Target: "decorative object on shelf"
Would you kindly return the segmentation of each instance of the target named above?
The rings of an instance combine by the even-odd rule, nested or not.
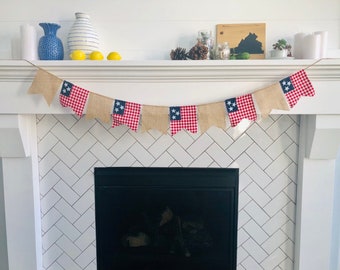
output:
[[[247,52],[243,52],[241,53],[240,53],[236,55],[236,59],[242,60],[246,60],[250,58],[250,54]]]
[[[74,50],[69,56],[71,60],[86,60],[86,54],[81,50]]]
[[[216,40],[217,44],[221,44],[225,42],[229,43],[230,48],[234,48],[234,54],[240,54],[247,51],[250,55],[250,59],[264,59],[265,55],[266,47],[265,48],[266,40],[266,23],[247,23],[245,24],[220,24],[216,25]]]
[[[229,44],[228,42],[224,42],[222,43],[217,45],[214,51],[213,50],[214,54],[209,56],[212,57],[210,58],[217,60],[228,60],[230,57],[230,51]]]
[[[271,57],[274,58],[282,58],[291,57],[291,45],[284,39],[279,39],[277,42],[272,45],[273,46],[273,50],[271,52]]]
[[[185,48],[178,47],[170,52],[170,58],[173,60],[185,60],[189,59],[194,60],[207,60],[209,51],[208,47],[199,41],[190,49],[187,53]]]
[[[304,45],[303,55],[303,59],[316,59],[320,58],[320,52],[321,40],[321,36],[319,35],[309,34],[305,36],[303,41]]]
[[[194,46],[189,50],[188,57],[189,58],[193,60],[206,60],[208,59],[208,55],[209,51],[208,47],[204,45],[204,44],[199,41],[198,41],[195,46]]]
[[[294,39],[294,57],[297,59],[318,59],[325,58],[327,54],[328,31],[317,31],[312,34],[300,33],[295,34]]]
[[[250,58],[250,54],[248,52],[236,53],[235,52],[235,48],[231,48],[230,51],[230,55],[229,59],[232,60],[248,60]]]
[[[170,56],[171,60],[187,60],[188,56],[188,54],[185,48],[177,47],[176,49],[172,50],[171,49]]]
[[[306,35],[307,34],[300,32],[302,33],[296,33],[294,36],[294,58],[297,59],[302,59],[303,57],[303,51],[304,43],[303,41]]]
[[[57,31],[60,27],[60,25],[55,23],[39,23],[39,25],[43,28],[44,32],[45,35],[40,38],[38,46],[38,55],[40,60],[63,60],[64,56],[64,50],[62,42],[56,35]]]
[[[323,58],[327,57],[327,53],[328,37],[328,31],[317,31],[313,33],[315,34],[313,35],[320,35],[320,49],[319,47],[320,53],[319,58]]]
[[[212,52],[214,48],[214,40],[211,31],[205,30],[201,30],[197,32],[199,33],[198,34],[197,41],[206,46],[208,49],[207,59],[214,59],[212,58],[214,54]]]
[[[90,20],[90,16],[88,14],[77,12],[75,15],[76,19],[68,35],[67,41],[68,49],[70,53],[75,50],[80,50],[84,51],[87,56],[93,51],[99,51],[99,39],[98,35],[93,26]]]
[[[107,56],[107,60],[115,61],[119,61],[122,60],[122,57],[119,52],[113,51],[114,52],[110,52]]]
[[[20,29],[21,47],[21,58],[27,60],[37,60],[38,58],[37,39],[37,35],[36,30],[34,26],[27,24],[23,24],[25,25],[21,25]]]
[[[104,55],[99,51],[94,51],[92,52],[91,52],[89,56],[89,60],[104,60]]]
[[[215,59],[214,44],[214,42],[211,33],[206,30],[202,30],[198,32],[198,34],[197,43],[187,52],[186,48],[178,47],[175,49],[171,49],[170,56],[171,60],[185,60],[189,59],[194,60],[200,60]]]

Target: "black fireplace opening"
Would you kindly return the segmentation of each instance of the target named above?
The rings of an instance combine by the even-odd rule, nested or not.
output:
[[[97,265],[98,270],[199,270],[236,270],[237,242],[238,190],[238,181],[239,173],[238,169],[224,168],[152,168],[130,167],[111,167],[109,168],[95,168],[95,209]]]

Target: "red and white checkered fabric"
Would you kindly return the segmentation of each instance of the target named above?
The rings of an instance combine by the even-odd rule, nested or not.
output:
[[[69,96],[66,96],[62,94],[59,95],[60,104],[64,107],[70,107],[77,115],[81,117],[89,94],[89,91],[75,85],[72,85]],[[64,80],[63,85],[65,82]]]
[[[285,95],[290,106],[292,108],[296,105],[301,96],[313,96],[315,95],[315,91],[305,71],[303,70],[302,70],[297,72],[290,76],[291,81],[294,87],[294,89],[285,94]]]
[[[183,129],[185,129],[191,132],[192,133],[197,133],[198,129],[197,114],[197,107],[194,105],[190,105],[188,106],[182,106],[180,107],[180,111],[181,119],[179,120],[171,120],[170,118],[170,125],[171,135],[175,135],[178,132]]]
[[[113,113],[112,116],[112,126],[113,128],[117,126],[124,125],[128,126],[130,129],[136,132],[138,128],[139,124],[140,117],[141,111],[141,105],[136,103],[130,102],[125,102],[124,114],[119,114]]]
[[[247,94],[247,95],[236,97],[237,109],[238,107],[237,111],[231,112],[227,110],[228,112],[229,119],[232,127],[234,127],[238,125],[238,123],[244,119],[248,119],[254,121],[257,119],[256,109],[255,108],[252,96],[251,94]]]

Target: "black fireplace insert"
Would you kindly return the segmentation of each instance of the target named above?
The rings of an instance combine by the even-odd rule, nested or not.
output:
[[[108,168],[95,168],[95,208],[96,232],[97,270],[221,270],[236,270],[237,242],[238,190],[238,181],[239,173],[238,169],[216,168],[152,168],[130,167],[112,167]]]

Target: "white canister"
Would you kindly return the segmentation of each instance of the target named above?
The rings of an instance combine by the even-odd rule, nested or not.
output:
[[[68,35],[67,41],[69,52],[70,53],[75,50],[82,50],[88,56],[91,52],[99,50],[99,39],[98,35],[93,26],[90,20],[90,16],[87,14],[79,12],[75,13],[76,19]]]
[[[25,25],[21,25],[20,29],[21,47],[21,59],[32,60],[37,60],[38,58],[37,34],[34,26],[27,24],[23,24]]]
[[[295,59],[303,59],[304,39],[306,35],[305,33],[298,33],[294,35],[294,42],[293,51],[293,55]]]
[[[308,34],[310,35],[305,36],[304,40],[303,41],[303,59],[319,59],[320,57],[320,45],[321,39],[320,35]]]
[[[327,57],[327,53],[328,39],[328,31],[318,31],[314,32],[314,35],[320,35],[320,58],[324,58]]]

